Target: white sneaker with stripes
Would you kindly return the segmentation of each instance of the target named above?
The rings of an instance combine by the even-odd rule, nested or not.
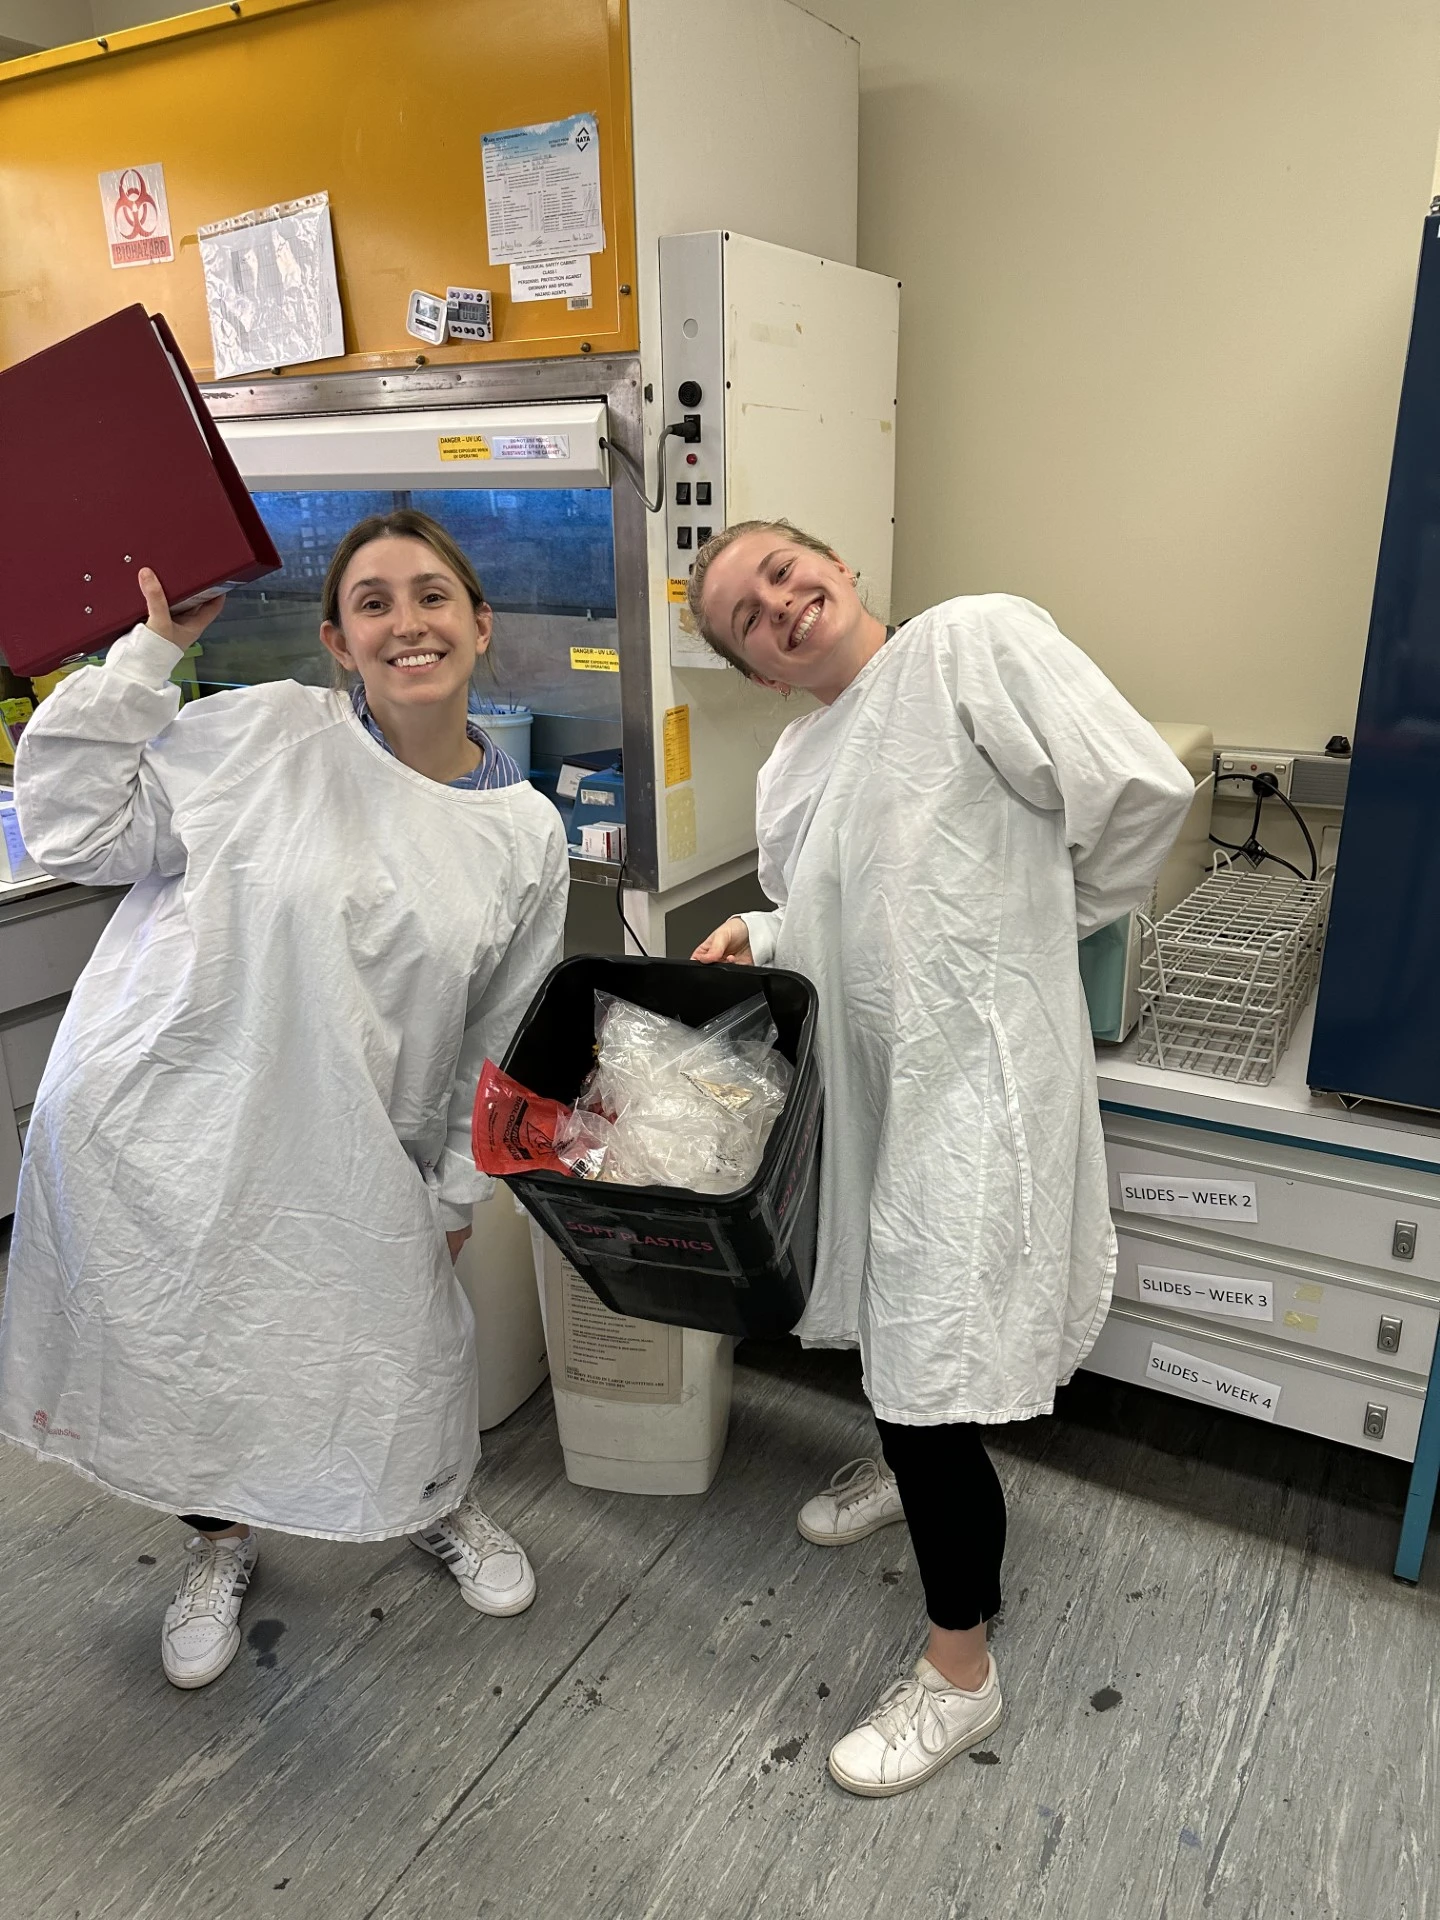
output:
[[[179,1689],[200,1688],[217,1678],[231,1663],[240,1646],[239,1618],[242,1602],[258,1557],[258,1542],[253,1530],[247,1536],[214,1538],[196,1534],[187,1544],[188,1564],[174,1602],[167,1608],[162,1628],[162,1666],[168,1680]]]
[[[521,1613],[533,1603],[536,1591],[535,1576],[524,1550],[467,1495],[459,1506],[411,1538],[413,1546],[441,1560],[453,1575],[468,1606],[487,1615],[503,1617]]]

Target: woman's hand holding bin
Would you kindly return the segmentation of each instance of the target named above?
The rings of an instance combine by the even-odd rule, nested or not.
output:
[[[732,916],[695,949],[691,957],[693,961],[708,964],[727,962],[733,964],[754,965],[748,928],[740,916]]]

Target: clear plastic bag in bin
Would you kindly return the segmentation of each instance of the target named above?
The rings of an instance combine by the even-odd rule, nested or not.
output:
[[[597,1061],[577,1105],[610,1121],[611,1130],[599,1178],[623,1184],[672,1186],[707,1194],[733,1193],[747,1185],[757,1174],[768,1136],[785,1103],[794,1070],[775,1049],[776,1030],[764,997],[760,995],[696,1029],[607,994],[596,992]]]

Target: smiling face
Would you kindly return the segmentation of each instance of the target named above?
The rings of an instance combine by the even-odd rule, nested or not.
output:
[[[704,625],[765,685],[807,690],[823,700],[833,700],[869,657],[873,629],[879,626],[860,601],[851,572],[837,556],[796,542],[784,528],[763,527],[737,536],[711,560],[703,584]]]
[[[427,542],[411,536],[383,535],[358,548],[345,569],[338,592],[339,625],[326,620],[320,633],[324,645],[347,670],[361,674],[369,706],[379,715],[458,702],[463,706],[476,662],[490,644],[491,615],[488,607],[475,608],[464,584]]]

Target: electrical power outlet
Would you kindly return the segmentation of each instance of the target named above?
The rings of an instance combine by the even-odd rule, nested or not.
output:
[[[1295,756],[1259,753],[1243,749],[1221,749],[1216,751],[1215,762],[1216,772],[1224,783],[1218,787],[1217,798],[1228,794],[1243,798],[1246,790],[1241,782],[1261,774],[1270,774],[1275,778],[1279,793],[1289,797]]]

